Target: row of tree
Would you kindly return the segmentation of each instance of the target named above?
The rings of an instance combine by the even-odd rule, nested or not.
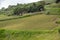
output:
[[[40,11],[44,11],[44,7],[45,3],[44,1],[39,1],[39,2],[26,4],[18,4],[16,8],[14,10],[14,15],[22,15],[24,13],[36,12]]]
[[[14,15],[22,15],[24,13],[29,13],[33,12],[44,11],[44,9],[45,1],[39,1],[37,2],[25,4],[23,4],[11,5],[7,8],[6,9],[4,8],[1,9],[0,14],[3,13],[4,14],[11,15],[9,14]]]
[[[48,5],[48,2],[46,1],[52,2],[53,0],[50,1],[51,0],[43,0],[45,1],[40,1],[32,3],[24,4],[11,5],[7,8],[5,8],[7,9],[3,8],[0,10],[0,14],[3,13],[1,14],[13,15],[23,15],[23,13],[28,13],[35,12],[44,11],[45,10],[44,6],[45,6],[47,2]],[[54,0],[55,1],[53,2],[59,3],[60,1],[60,0],[55,0],[57,1]]]

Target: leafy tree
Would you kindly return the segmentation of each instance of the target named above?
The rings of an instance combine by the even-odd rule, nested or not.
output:
[[[13,5],[8,5],[10,6],[6,9],[3,9],[4,14],[9,15],[13,15],[11,14],[16,15],[23,15],[23,13],[28,13],[33,12],[44,11],[44,7],[45,3],[44,1],[41,1],[37,2],[25,4],[21,4]]]
[[[24,10],[24,8],[17,7],[14,11],[14,15],[21,15],[21,17]]]
[[[56,3],[59,3],[60,1],[60,0],[56,0]]]

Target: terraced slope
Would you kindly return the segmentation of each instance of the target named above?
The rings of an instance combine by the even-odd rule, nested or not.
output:
[[[0,27],[6,29],[13,29],[11,30],[15,29],[16,31],[16,29],[23,30],[48,30],[46,29],[50,30],[55,28],[56,26],[57,28],[57,24],[55,22],[57,18],[57,16],[55,15],[47,15],[41,14],[43,15],[36,15],[24,18],[20,18],[11,20],[4,21],[0,21]]]

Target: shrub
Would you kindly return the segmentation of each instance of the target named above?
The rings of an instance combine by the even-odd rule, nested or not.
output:
[[[5,31],[6,30],[2,29],[0,31],[0,38],[5,38]]]
[[[56,21],[57,24],[60,24],[60,21]]]
[[[60,34],[60,29],[58,31]]]

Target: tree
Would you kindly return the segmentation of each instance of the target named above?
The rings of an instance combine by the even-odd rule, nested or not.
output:
[[[56,0],[56,3],[59,3],[60,1],[60,0]]]
[[[33,12],[44,11],[44,7],[45,3],[44,1],[41,1],[32,3],[26,4],[19,4],[21,5],[17,4],[16,9],[14,9],[14,15],[23,15],[23,13],[28,13]]]
[[[21,15],[22,16],[24,9],[24,8],[17,7],[14,11],[14,15]]]
[[[4,11],[5,9],[3,6],[1,10]]]

